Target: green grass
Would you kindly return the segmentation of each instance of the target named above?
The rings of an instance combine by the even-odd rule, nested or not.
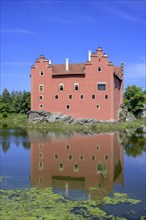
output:
[[[74,131],[93,132],[97,132],[122,131],[126,129],[137,128],[142,126],[146,126],[146,122],[145,118],[130,122],[126,122],[108,123],[99,123],[92,125],[86,125],[68,124],[64,123],[66,122],[59,121],[52,123],[47,122],[35,123],[29,123],[28,120],[28,116],[23,114],[8,114],[8,116],[4,118],[1,114],[0,117],[0,128],[5,128],[3,127],[10,128],[19,128],[40,129],[44,129],[52,131],[58,131],[62,132],[69,131]]]

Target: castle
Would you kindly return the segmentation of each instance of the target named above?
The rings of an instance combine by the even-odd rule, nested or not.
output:
[[[65,64],[52,64],[50,60],[46,60],[42,54],[38,60],[36,60],[34,65],[31,66],[31,110],[44,110],[53,113],[60,113],[66,115],[70,115],[75,118],[93,118],[100,121],[118,121],[118,113],[119,107],[123,102],[123,63],[119,66],[114,66],[113,62],[108,62],[108,55],[103,52],[100,46],[96,51],[96,53],[92,53],[89,50],[88,57],[88,61],[84,63],[70,64],[68,57]]]

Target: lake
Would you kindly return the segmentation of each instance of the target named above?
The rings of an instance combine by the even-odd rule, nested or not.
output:
[[[126,193],[133,199],[140,200],[141,202],[135,205],[131,206],[127,204],[119,204],[114,207],[111,205],[103,205],[102,209],[117,216],[123,217],[128,220],[133,219],[140,219],[141,216],[146,216],[145,210],[146,204],[146,135],[142,129],[137,129],[136,131],[132,131],[105,133],[96,134],[91,132],[87,133],[76,133],[66,132],[66,134],[35,130],[11,129],[3,128],[5,129],[0,129],[0,141],[1,175],[4,179],[1,183],[1,189],[23,189],[33,187],[40,189],[51,187],[55,194],[60,194],[69,201],[89,200],[98,201],[108,196],[112,196],[114,192],[122,193]]]

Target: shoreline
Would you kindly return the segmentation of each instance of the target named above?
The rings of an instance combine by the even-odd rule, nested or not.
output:
[[[60,131],[64,132],[67,131],[84,131],[84,132],[88,131],[101,132],[118,131],[122,131],[128,129],[136,128],[141,127],[145,127],[146,125],[146,118],[138,119],[133,121],[121,122],[102,122],[91,124],[70,124],[60,120],[58,121],[53,122],[49,122],[43,121],[45,122],[30,123],[27,115],[23,114],[8,114],[6,118],[3,118],[1,114],[0,117],[0,128],[8,128],[12,129],[16,128],[29,129],[41,129],[53,131]]]

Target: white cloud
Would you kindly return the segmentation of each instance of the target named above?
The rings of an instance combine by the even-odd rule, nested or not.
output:
[[[37,34],[33,32],[28,30],[22,29],[3,29],[2,28],[1,33],[4,33],[9,34],[7,33],[14,34],[20,34],[31,35],[35,35]]]

